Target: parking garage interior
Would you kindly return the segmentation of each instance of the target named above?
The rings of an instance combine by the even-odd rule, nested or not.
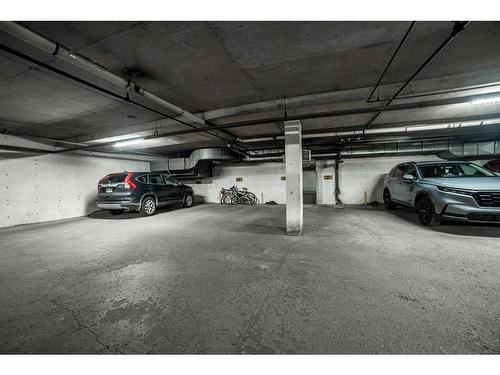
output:
[[[500,226],[492,213],[481,222],[445,220],[438,226],[422,226],[413,207],[384,208],[387,173],[401,163],[432,161],[468,161],[480,166],[500,158],[500,23],[481,21],[399,21],[259,22],[255,21],[25,22],[0,21],[0,353],[7,354],[455,354],[500,354]],[[191,208],[179,201],[160,207],[150,216],[137,211],[115,212],[100,208],[96,202],[100,182],[107,174],[128,173],[164,173],[188,188],[194,199]],[[255,194],[255,204],[223,203],[220,190],[232,187]]]

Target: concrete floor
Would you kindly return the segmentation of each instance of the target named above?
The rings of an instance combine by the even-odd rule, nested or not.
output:
[[[226,206],[205,204],[188,209],[164,209],[155,217],[143,218],[135,214],[113,216],[106,213],[70,220],[17,227],[0,230],[0,352],[5,353],[500,353],[500,226],[467,226],[446,224],[436,229],[423,228],[416,224],[413,213],[406,211],[387,212],[379,208],[306,206],[304,236],[288,238],[284,233],[284,206]]]

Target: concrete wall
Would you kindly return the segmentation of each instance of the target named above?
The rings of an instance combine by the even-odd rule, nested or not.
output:
[[[285,165],[281,163],[261,163],[248,165],[234,164],[222,164],[215,168],[215,173],[213,178],[200,184],[192,184],[197,201],[212,202],[218,202],[220,188],[235,185],[242,187],[246,187],[257,195],[259,203],[273,200],[281,204],[285,204],[285,181],[281,180],[281,176],[285,176]],[[383,182],[386,174],[397,164],[411,160],[441,160],[435,156],[407,156],[403,157],[385,157],[354,159],[347,159],[341,164],[339,172],[340,176],[340,199],[345,204],[360,204],[376,202],[382,202]],[[316,204],[335,204],[334,194],[335,180],[335,164],[333,160],[323,160],[316,163],[316,172],[308,171],[304,175],[304,189],[306,190],[316,186]],[[243,178],[241,182],[236,181],[236,177]]]
[[[149,171],[149,162],[133,161],[128,160],[63,154],[0,160],[0,187],[2,191],[0,198],[0,227],[54,220],[82,216],[95,210],[96,185],[99,179],[109,173],[127,170],[142,171]],[[247,188],[256,194],[261,204],[271,200],[281,204],[285,203],[286,181],[280,178],[285,175],[285,165],[281,163],[257,163],[253,164],[222,164],[216,168],[213,179],[202,180],[202,184],[192,184],[197,201],[219,203],[219,192],[222,187],[238,186]],[[340,179],[341,199],[344,204],[360,204],[382,201],[383,181],[386,174],[396,164],[410,160],[439,160],[434,156],[416,156],[412,157],[387,157],[356,159],[346,159],[340,168]],[[304,173],[304,187],[310,189],[316,185],[316,204],[334,204],[334,160],[317,161],[316,172]],[[243,181],[235,181],[239,177]]]
[[[341,193],[340,198],[343,204],[361,204],[375,202],[382,202],[383,186],[385,176],[394,166],[400,163],[409,161],[436,160],[442,160],[436,156],[408,156],[398,157],[383,157],[356,159],[345,159],[341,165],[339,170],[340,188]]]
[[[285,203],[285,192],[286,180],[281,180],[281,176],[285,176],[285,163],[259,163],[255,164],[240,164],[236,165],[227,164],[216,167],[213,178],[205,181],[201,184],[191,184],[195,193],[195,200],[214,203],[219,201],[219,192],[222,187],[228,188],[233,185],[240,187],[246,187],[257,196],[259,203],[264,203],[267,201],[273,200],[278,203]],[[236,181],[237,178],[242,178],[242,181]]]
[[[82,216],[96,210],[95,200],[98,180],[109,173],[127,170],[140,171],[149,171],[149,162],[134,161],[100,157],[94,157],[66,154],[59,154],[13,159],[6,159],[0,160],[0,227],[6,227],[14,225],[40,222]]]

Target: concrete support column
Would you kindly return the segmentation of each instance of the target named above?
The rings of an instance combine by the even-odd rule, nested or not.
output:
[[[301,235],[303,226],[303,176],[302,153],[301,130],[302,126],[299,120],[284,122],[285,136],[285,150],[286,172],[286,216],[287,234],[292,235]]]

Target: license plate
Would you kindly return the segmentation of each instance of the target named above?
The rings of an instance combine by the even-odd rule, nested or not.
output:
[[[106,193],[112,193],[113,192],[113,188],[106,188]]]

